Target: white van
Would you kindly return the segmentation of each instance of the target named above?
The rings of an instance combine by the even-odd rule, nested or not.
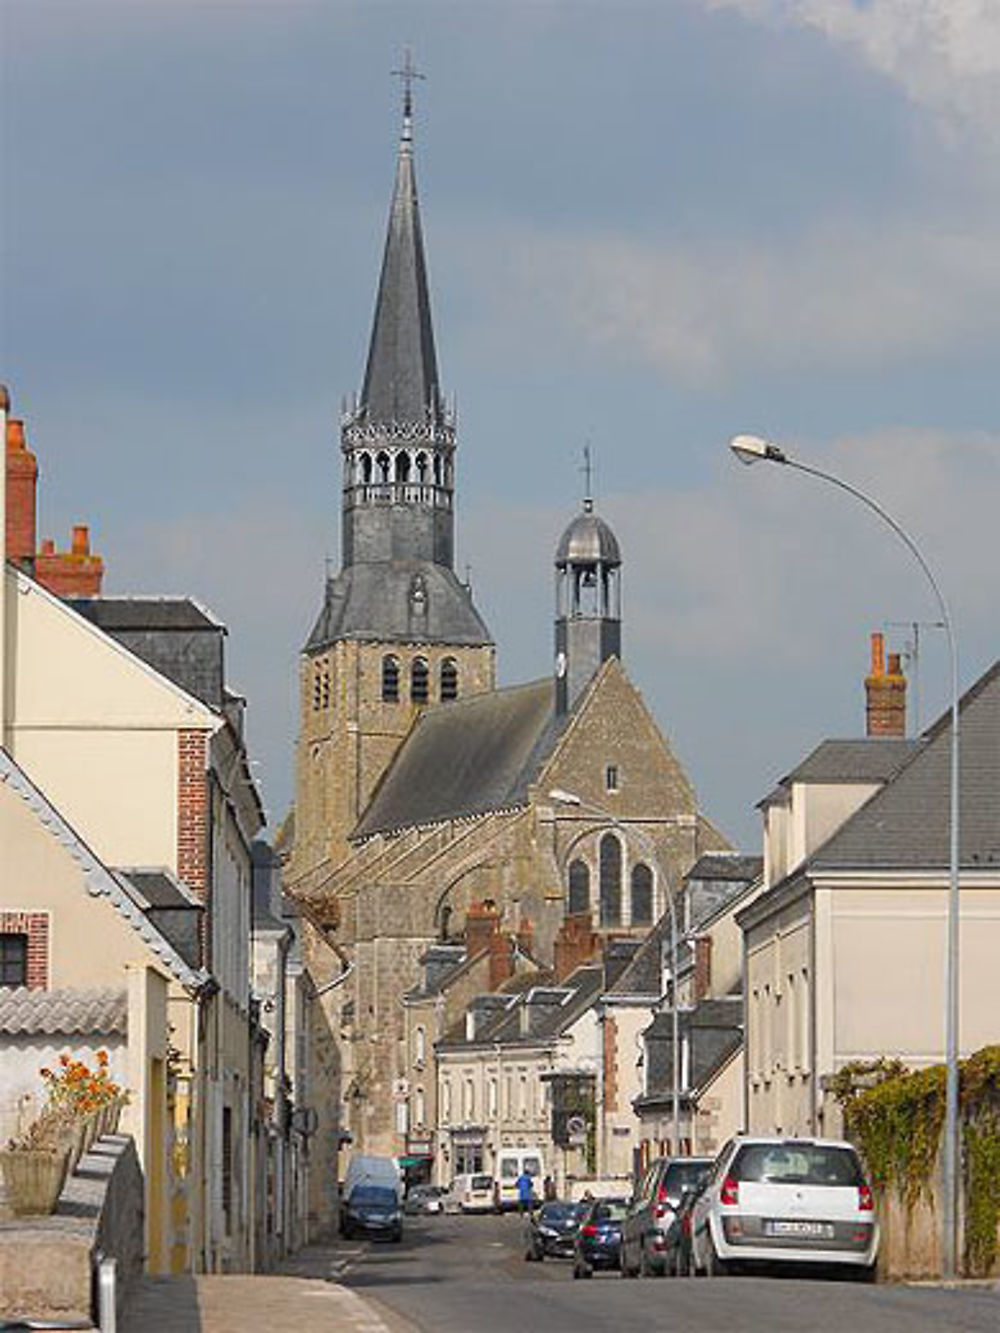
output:
[[[481,1173],[458,1175],[453,1181],[443,1200],[444,1211],[450,1213],[468,1213],[493,1211],[494,1203],[494,1189],[492,1177]]]
[[[543,1158],[540,1148],[502,1148],[497,1153],[495,1170],[496,1174],[495,1201],[498,1209],[505,1210],[516,1208],[519,1202],[517,1179],[525,1171],[534,1179],[534,1198],[537,1203],[543,1202],[543,1183],[545,1176]]]

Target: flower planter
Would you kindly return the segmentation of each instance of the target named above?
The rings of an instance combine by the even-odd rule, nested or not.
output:
[[[66,1177],[69,1165],[70,1150],[68,1146],[53,1150],[39,1149],[7,1149],[0,1152],[0,1165],[9,1205],[15,1216],[46,1215],[55,1211]]]

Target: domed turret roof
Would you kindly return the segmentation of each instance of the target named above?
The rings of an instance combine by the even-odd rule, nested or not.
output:
[[[591,563],[600,562],[616,566],[622,564],[618,542],[609,525],[592,511],[592,502],[588,500],[584,502],[584,511],[575,517],[565,530],[558,544],[555,560],[557,566],[573,563]]]

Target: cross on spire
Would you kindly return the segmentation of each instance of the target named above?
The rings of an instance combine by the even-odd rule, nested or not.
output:
[[[412,120],[413,103],[412,94],[414,80],[424,80],[426,76],[417,70],[413,63],[411,47],[406,46],[404,50],[403,68],[391,71],[392,76],[400,78],[403,84],[404,96],[403,116],[404,120],[404,133],[408,137]]]
[[[585,483],[583,504],[585,512],[591,512],[593,508],[592,479],[593,470],[590,446],[588,442],[583,449],[583,463],[580,470],[584,477]]]

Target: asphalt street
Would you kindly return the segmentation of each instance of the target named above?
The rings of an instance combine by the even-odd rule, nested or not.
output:
[[[574,1281],[569,1262],[526,1263],[520,1218],[488,1216],[409,1218],[402,1243],[357,1243],[340,1248],[336,1279],[373,1304],[394,1333],[479,1333],[588,1333],[592,1331],[696,1330],[700,1333],[741,1333],[742,1329],[782,1333],[800,1330],[927,1333],[996,1333],[1000,1328],[1000,1289],[966,1285],[952,1290],[926,1286],[866,1285],[810,1278],[745,1276],[710,1279],[622,1279],[616,1274],[597,1275],[590,1281]]]

